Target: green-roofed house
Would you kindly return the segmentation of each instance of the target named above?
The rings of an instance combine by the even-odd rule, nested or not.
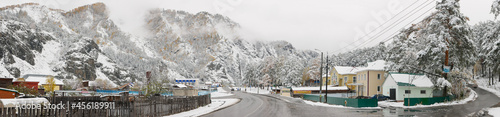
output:
[[[389,72],[386,79],[382,85],[383,89],[383,94],[390,97],[391,100],[402,101],[404,101],[404,98],[414,98],[433,97],[433,84],[429,78],[425,75],[421,74],[415,74],[399,73]]]

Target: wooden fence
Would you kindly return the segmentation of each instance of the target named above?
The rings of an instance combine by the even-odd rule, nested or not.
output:
[[[47,108],[43,105],[36,109],[18,108],[13,107],[9,108],[0,108],[0,117],[44,117],[48,116],[53,117],[151,117],[164,116],[191,110],[211,103],[210,99],[210,95],[205,95],[201,96],[168,97],[160,96],[155,96],[148,98],[138,98],[131,100],[126,96],[120,96],[120,99],[109,101],[96,96],[97,97],[60,97],[48,98],[52,105],[64,105],[64,108]],[[108,107],[105,106],[106,102]]]

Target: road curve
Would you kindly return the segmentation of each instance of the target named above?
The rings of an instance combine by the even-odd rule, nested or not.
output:
[[[395,108],[373,109],[347,108],[324,107],[320,106],[313,106],[305,103],[300,99],[288,98],[272,95],[267,95],[253,94],[238,92],[234,92],[235,95],[231,98],[240,98],[241,100],[239,103],[227,108],[205,115],[203,117],[305,117],[328,116],[350,116],[354,117],[363,116],[451,116],[455,117],[462,116],[466,116],[472,113],[479,111],[484,108],[490,107],[500,102],[500,98],[490,92],[489,92],[479,88],[473,90],[478,94],[478,98],[474,101],[462,105],[446,106],[423,108],[407,109]]]

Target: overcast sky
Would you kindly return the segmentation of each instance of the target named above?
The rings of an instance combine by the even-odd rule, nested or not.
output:
[[[110,8],[110,18],[125,31],[135,35],[142,35],[141,28],[144,23],[142,16],[150,9],[156,8],[184,10],[194,14],[201,11],[206,11],[210,13],[219,13],[230,18],[242,26],[241,34],[246,40],[253,41],[257,40],[264,41],[285,40],[291,43],[298,49],[318,49],[324,52],[334,53],[343,52],[358,48],[373,46],[393,35],[399,30],[419,21],[424,17],[435,11],[433,8],[437,2],[433,0],[345,0],[144,0],[138,1],[108,0],[104,1],[100,0],[1,0],[0,6],[2,6],[32,2],[39,3],[48,7],[66,10],[70,10],[76,7],[97,2],[103,2]],[[489,13],[491,4],[493,0],[462,0],[460,3],[462,13],[470,18],[469,24],[473,25],[481,21],[489,20],[493,20],[494,16]]]

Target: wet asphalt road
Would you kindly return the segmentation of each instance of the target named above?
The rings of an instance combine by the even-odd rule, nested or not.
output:
[[[348,116],[381,116],[376,114],[374,115],[372,113],[378,112],[373,110],[359,110],[336,108],[332,108],[316,106],[309,105],[304,103],[301,99],[286,98],[281,98],[271,95],[265,95],[251,94],[239,92],[234,92],[235,96],[232,96],[232,98],[239,98],[242,100],[240,102],[234,105],[224,109],[205,115],[203,117],[308,117],[331,116],[341,116],[343,117]]]
[[[474,89],[478,95],[478,98],[474,101],[461,105],[436,107],[412,109],[391,108],[377,109],[363,109],[341,108],[330,107],[314,106],[305,103],[299,99],[290,98],[272,95],[267,95],[251,94],[239,92],[234,92],[235,95],[231,98],[240,98],[241,102],[227,108],[205,115],[203,117],[306,117],[333,116],[344,117],[348,116],[352,117],[365,116],[408,116],[431,117],[440,117],[444,116],[453,117],[462,117],[481,110],[483,108],[494,106],[500,102],[500,98],[491,93],[479,88]]]

